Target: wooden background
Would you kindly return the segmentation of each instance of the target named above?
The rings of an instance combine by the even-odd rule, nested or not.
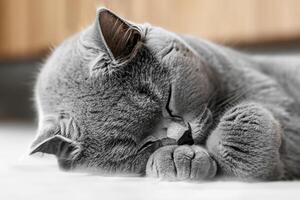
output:
[[[193,34],[202,37],[221,42],[238,43],[249,43],[270,42],[282,40],[300,39],[300,0],[150,0],[107,0],[99,2],[116,11],[127,18],[139,22],[149,21],[153,24],[158,25],[177,32],[183,32]]]
[[[106,6],[122,16],[136,22],[149,22],[154,25],[157,25],[176,32],[188,33],[215,41],[233,45],[243,45],[300,40],[300,0],[0,0],[0,60],[26,58],[41,55],[48,51],[50,47],[60,43],[64,38],[88,25],[95,18],[95,11],[97,6]]]
[[[88,24],[94,19],[96,6],[95,0],[0,0],[0,59],[13,59],[28,58],[42,55],[47,52],[54,46],[59,43],[68,36],[80,30]]]

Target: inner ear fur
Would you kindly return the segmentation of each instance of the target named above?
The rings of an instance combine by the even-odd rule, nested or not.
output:
[[[102,8],[98,10],[97,18],[100,30],[100,34],[106,46],[107,50],[112,57],[116,60],[123,60],[131,56],[139,41],[141,41],[141,33],[137,27],[131,24],[118,16],[107,9]]]

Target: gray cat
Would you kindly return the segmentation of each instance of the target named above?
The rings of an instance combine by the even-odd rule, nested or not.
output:
[[[299,178],[300,174],[300,83],[300,60],[296,61],[246,55],[227,48],[188,36],[172,33],[160,28],[144,24],[135,24],[122,19],[107,9],[98,9],[96,22],[80,33],[68,39],[59,46],[48,59],[39,74],[35,90],[36,100],[39,116],[38,134],[32,145],[31,153],[42,152],[56,155],[60,167],[67,170],[88,169],[110,173],[120,173],[146,175],[172,180],[202,180],[220,177],[232,177],[241,180],[277,180]]]

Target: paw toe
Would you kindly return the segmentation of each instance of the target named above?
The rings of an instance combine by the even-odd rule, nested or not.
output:
[[[190,176],[191,166],[191,162],[195,155],[195,153],[193,149],[187,146],[179,146],[174,152],[174,161],[177,172],[177,178],[181,180],[182,179],[188,179]]]

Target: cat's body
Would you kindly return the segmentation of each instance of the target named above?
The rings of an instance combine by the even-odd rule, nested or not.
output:
[[[300,141],[299,129],[300,103],[299,93],[300,83],[299,79],[300,73],[300,59],[295,57],[269,56],[246,55],[238,52],[203,41],[196,42],[194,38],[187,37],[187,40],[199,53],[212,51],[206,54],[207,58],[206,61],[220,74],[219,78],[229,94],[234,97],[229,99],[235,101],[236,96],[242,97],[238,101],[254,102],[258,103],[268,109],[280,124],[282,131],[280,153],[280,158],[288,172],[286,175],[289,177],[299,177],[299,173],[300,159],[299,161],[300,150],[298,146]]]
[[[250,56],[204,41],[187,36],[174,34],[161,29],[147,25],[133,25],[119,18],[103,8],[98,14],[95,24],[79,34],[64,42],[47,61],[38,78],[36,89],[36,96],[39,115],[39,133],[32,146],[33,153],[38,151],[55,154],[63,168],[89,167],[112,172],[121,172],[143,174],[171,179],[190,179],[197,180],[211,178],[216,176],[233,177],[244,179],[283,179],[300,177],[300,131],[299,118],[300,112],[299,73],[300,61],[284,61],[279,58]],[[182,140],[185,127],[191,134],[189,141]],[[168,136],[174,139],[160,139]]]

